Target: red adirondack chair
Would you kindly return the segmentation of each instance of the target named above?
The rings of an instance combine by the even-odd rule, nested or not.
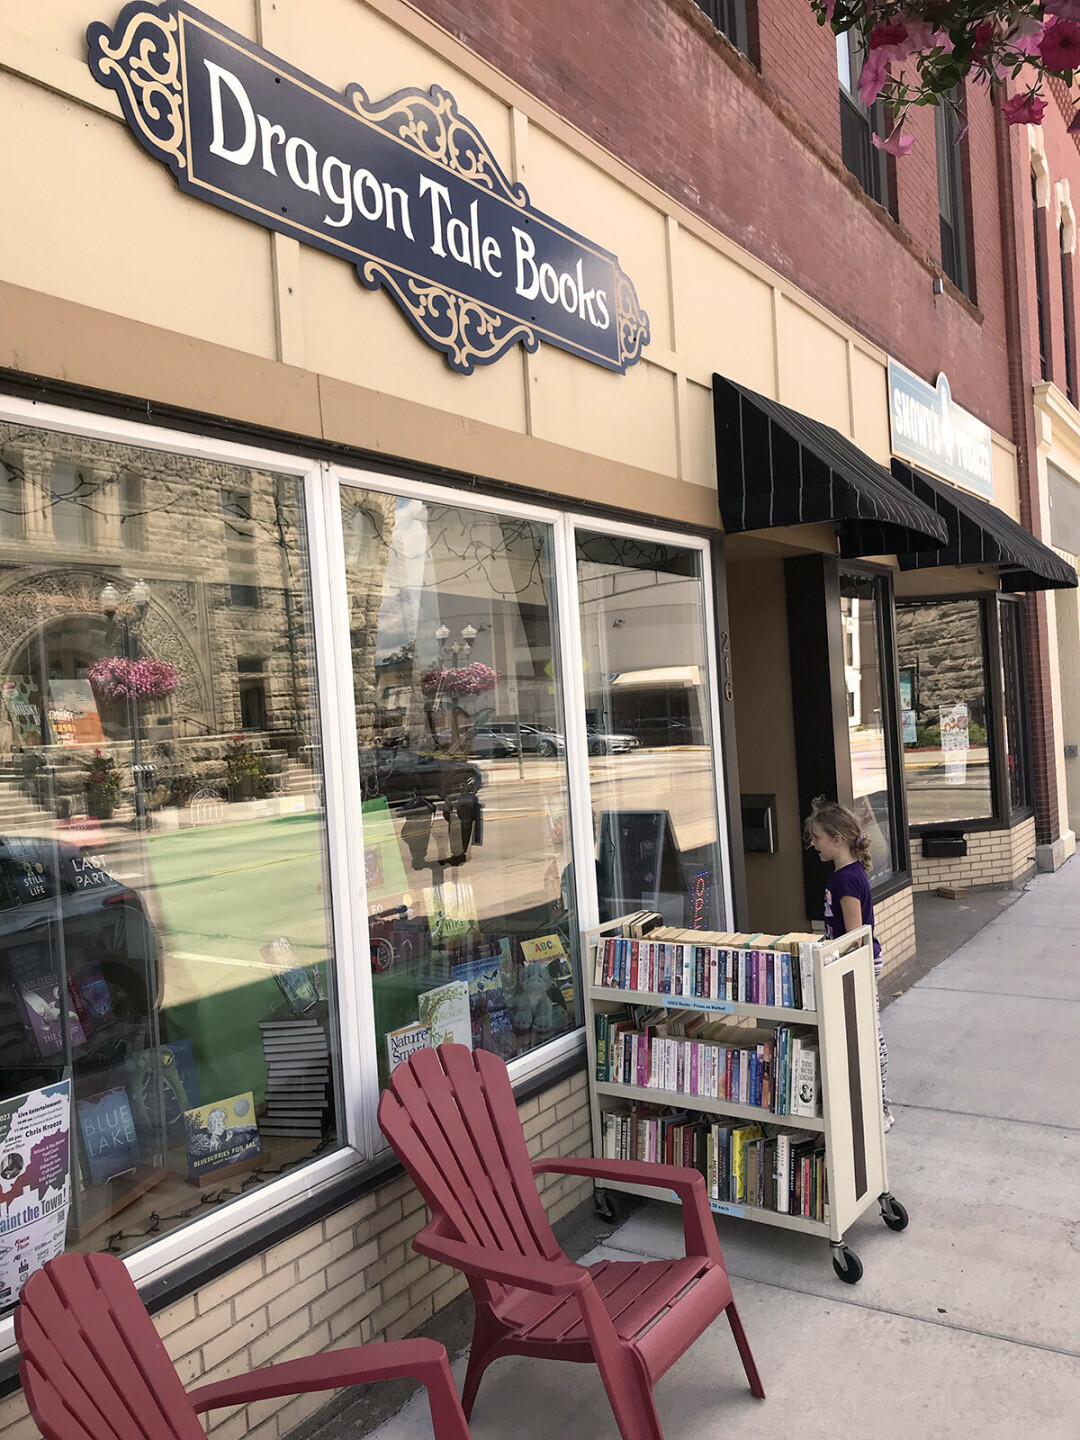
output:
[[[186,1392],[122,1261],[112,1255],[71,1253],[47,1262],[23,1287],[15,1317],[16,1338],[21,1352],[20,1375],[31,1414],[46,1440],[206,1440],[199,1412],[288,1395],[410,1375],[427,1386],[436,1440],[469,1440],[469,1433],[443,1346],[431,1340],[418,1339],[342,1349],[278,1364]]]
[[[416,1250],[466,1273],[477,1311],[462,1402],[469,1417],[483,1371],[494,1359],[513,1354],[597,1364],[623,1440],[664,1440],[652,1396],[654,1384],[723,1311],[727,1315],[753,1395],[765,1396],[736,1308],[701,1175],[689,1168],[609,1160],[549,1159],[531,1163],[505,1063],[493,1054],[448,1044],[419,1051],[395,1069],[378,1107],[380,1126],[430,1207],[433,1219],[412,1242]],[[574,1174],[667,1187],[677,1192],[683,1204],[686,1259],[572,1264],[561,1250],[546,1217],[535,1180],[536,1172]]]

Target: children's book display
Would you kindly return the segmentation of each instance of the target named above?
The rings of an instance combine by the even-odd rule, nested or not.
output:
[[[331,1074],[330,1053],[324,1019],[310,1015],[273,1018],[260,1023],[262,1044],[267,1066],[266,1112],[258,1124],[262,1135],[320,1140],[331,1118]]]
[[[863,1265],[842,1239],[855,1218],[876,1203],[889,1229],[905,1229],[908,1215],[888,1189],[877,1038],[877,1000],[870,931],[865,927],[828,943],[817,936],[702,932],[668,927],[658,913],[640,912],[585,932],[584,955],[593,968],[585,1005],[594,1147],[597,1156],[692,1166],[703,1174],[713,1212],[828,1237],[836,1274],[850,1284],[861,1278]],[[614,1213],[613,1190],[672,1200],[674,1193],[660,1187],[607,1182],[595,1197],[601,1213]]]
[[[264,1159],[252,1091],[215,1101],[184,1113],[186,1132],[189,1180],[198,1185],[217,1183],[227,1176],[250,1168]]]

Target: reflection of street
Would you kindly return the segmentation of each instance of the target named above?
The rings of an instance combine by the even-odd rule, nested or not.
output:
[[[104,859],[111,873],[140,891],[160,932],[165,1006],[169,1008],[230,993],[270,977],[271,971],[259,950],[279,935],[287,935],[301,964],[327,958],[320,818],[311,813],[116,838]],[[471,844],[465,863],[455,867],[438,864],[450,856],[448,828],[440,806],[436,812],[424,868],[415,870],[401,833],[406,815],[398,808],[389,814],[405,869],[406,890],[401,897],[385,897],[386,907],[405,902],[415,918],[423,913],[422,889],[445,879],[470,883],[481,921],[490,921],[558,901],[560,878],[571,856],[564,760],[529,756],[519,770],[518,760],[482,762],[483,844]],[[607,809],[669,811],[683,853],[717,841],[711,757],[706,748],[677,747],[590,758],[593,815]]]
[[[951,783],[946,774],[945,753],[939,748],[932,747],[904,750],[904,765],[910,824],[927,824],[989,817],[992,813],[992,796],[988,750],[987,746],[972,746],[967,750],[963,784]],[[956,764],[955,751],[950,758]]]

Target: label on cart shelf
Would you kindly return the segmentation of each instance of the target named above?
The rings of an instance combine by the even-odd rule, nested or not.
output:
[[[710,1200],[710,1209],[715,1213],[733,1216],[739,1218],[744,1218],[745,1214],[744,1207],[728,1203],[715,1200]]]

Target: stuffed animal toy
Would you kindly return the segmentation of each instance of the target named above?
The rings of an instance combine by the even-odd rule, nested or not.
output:
[[[521,992],[515,999],[515,1027],[519,1032],[531,1029],[548,1030],[553,1029],[554,1017],[554,1008],[547,992],[550,981],[545,963],[539,962],[525,962],[523,969]]]

